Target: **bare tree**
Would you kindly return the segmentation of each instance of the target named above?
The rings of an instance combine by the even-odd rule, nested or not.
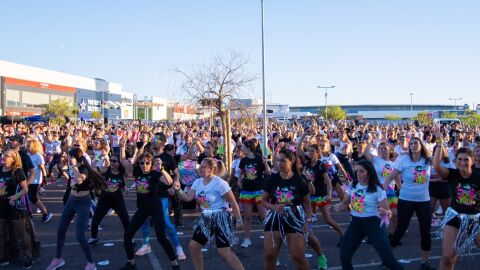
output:
[[[217,116],[221,118],[223,129],[225,129],[226,109],[232,109],[227,107],[233,99],[237,99],[245,96],[247,90],[256,78],[246,73],[246,68],[249,60],[237,52],[231,52],[228,56],[224,57],[220,55],[213,57],[211,62],[193,69],[189,72],[180,70],[175,71],[182,74],[185,80],[180,87],[184,94],[191,102],[200,106],[211,106],[214,110]]]

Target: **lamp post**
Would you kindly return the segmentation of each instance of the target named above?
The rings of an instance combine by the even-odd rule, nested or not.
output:
[[[267,155],[267,147],[268,143],[267,130],[267,113],[266,98],[265,67],[265,55],[264,34],[264,0],[261,0],[261,23],[262,45],[262,82],[263,104],[263,137],[264,151],[265,151],[264,155]]]
[[[410,111],[411,115],[411,119],[413,119],[413,93],[410,93],[411,101],[411,107]]]
[[[336,87],[333,85],[331,86],[317,86],[317,88],[324,89],[325,91],[325,121],[329,120],[328,119],[327,112],[328,114],[328,89],[331,89]],[[319,115],[320,113],[320,105],[319,107]]]
[[[449,100],[453,100],[454,102],[454,110],[457,110],[457,101],[464,99],[460,97],[461,98],[449,98]]]

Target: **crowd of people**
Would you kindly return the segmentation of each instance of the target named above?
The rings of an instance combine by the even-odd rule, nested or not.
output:
[[[137,269],[134,258],[152,252],[149,241],[152,226],[155,230],[156,238],[170,261],[172,269],[180,269],[180,261],[191,259],[195,269],[204,269],[201,248],[214,240],[219,255],[231,269],[244,269],[241,261],[231,249],[238,241],[241,248],[250,248],[252,222],[258,219],[264,225],[264,269],[275,269],[279,262],[279,253],[283,243],[287,244],[296,269],[311,269],[304,253],[308,244],[316,253],[318,269],[327,269],[327,258],[322,249],[321,236],[311,227],[317,220],[317,212],[338,235],[339,255],[343,269],[353,269],[352,258],[365,237],[378,253],[384,266],[390,269],[404,269],[395,257],[394,248],[400,245],[414,213],[417,217],[421,240],[419,244],[422,270],[435,269],[430,260],[432,226],[443,232],[440,269],[453,269],[459,254],[470,252],[480,244],[480,131],[478,127],[462,127],[460,123],[449,125],[384,125],[341,121],[337,122],[320,122],[312,118],[283,123],[271,122],[268,127],[268,138],[262,138],[262,125],[252,122],[233,122],[231,138],[225,137],[220,127],[201,121],[145,123],[134,121],[112,124],[82,123],[58,125],[18,123],[0,126],[0,147],[2,151],[0,169],[0,265],[5,266],[15,259],[21,259],[23,269],[30,269],[40,254],[40,246],[32,219],[35,211],[42,215],[42,222],[49,222],[53,216],[41,199],[47,185],[56,181],[66,181],[63,210],[58,221],[56,255],[46,270],[52,270],[67,266],[68,258],[63,257],[66,232],[74,219],[75,234],[87,261],[86,270],[97,269],[90,246],[97,244],[100,223],[110,210],[115,212],[123,227],[126,264],[122,269]],[[187,205],[199,211],[186,255],[178,238],[177,229],[184,227],[183,209]],[[330,211],[350,211],[351,220],[345,231],[333,218]],[[136,192],[136,210],[133,216],[129,216],[124,198],[124,192]],[[133,237],[140,229],[143,244],[135,251]],[[226,162],[226,149],[232,149],[233,161],[229,169]],[[239,242],[237,231],[243,231],[243,239]],[[91,236],[87,239],[85,235],[89,227]]]

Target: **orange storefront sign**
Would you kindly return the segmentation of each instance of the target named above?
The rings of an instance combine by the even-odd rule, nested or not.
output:
[[[65,92],[74,93],[76,92],[76,88],[52,84],[47,83],[30,81],[18,79],[10,78],[5,78],[5,84],[9,84],[39,88],[47,89],[51,90]]]

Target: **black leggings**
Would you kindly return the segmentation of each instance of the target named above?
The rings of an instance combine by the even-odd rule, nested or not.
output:
[[[392,247],[396,247],[399,243],[408,228],[409,224],[414,212],[415,212],[417,217],[420,229],[421,241],[421,251],[431,251],[431,237],[430,233],[431,225],[431,220],[430,201],[422,202],[416,202],[399,199],[397,206],[397,227],[394,233],[390,237],[390,243]]]
[[[102,194],[99,199],[96,208],[94,215],[92,219],[91,230],[91,238],[97,238],[98,232],[98,227],[100,223],[110,209],[113,209],[120,219],[125,231],[127,230],[129,219],[128,213],[126,208],[124,199],[122,194],[121,193],[117,194],[110,194],[108,195]]]
[[[132,218],[124,235],[124,245],[127,255],[128,260],[134,260],[134,245],[133,238],[135,234],[140,228],[144,223],[148,217],[152,216],[152,220],[156,233],[157,239],[171,261],[176,261],[176,255],[172,245],[166,238],[164,217],[162,205],[156,205],[155,207],[145,208],[141,208],[137,209],[137,210]]]
[[[353,255],[360,245],[364,237],[368,237],[369,242],[372,244],[385,266],[391,269],[404,269],[402,265],[395,259],[391,248],[389,245],[386,232],[380,227],[380,219],[377,217],[369,217],[361,218],[352,216],[352,219],[344,235],[344,239],[341,243],[340,254],[342,269],[353,269],[352,262]]]
[[[182,203],[179,198],[177,194],[174,195],[169,197],[174,213],[174,222],[175,226],[179,226],[179,225],[183,224],[183,208]]]
[[[51,176],[54,166],[55,166],[61,163],[61,155],[59,154],[55,154],[54,153],[53,158],[49,165],[48,172],[48,176]]]
[[[336,153],[336,155],[342,165],[347,173],[348,173],[351,178],[352,176],[353,178],[354,174],[352,167],[350,163],[349,158],[348,156],[341,153]],[[345,177],[347,177],[346,175]]]

